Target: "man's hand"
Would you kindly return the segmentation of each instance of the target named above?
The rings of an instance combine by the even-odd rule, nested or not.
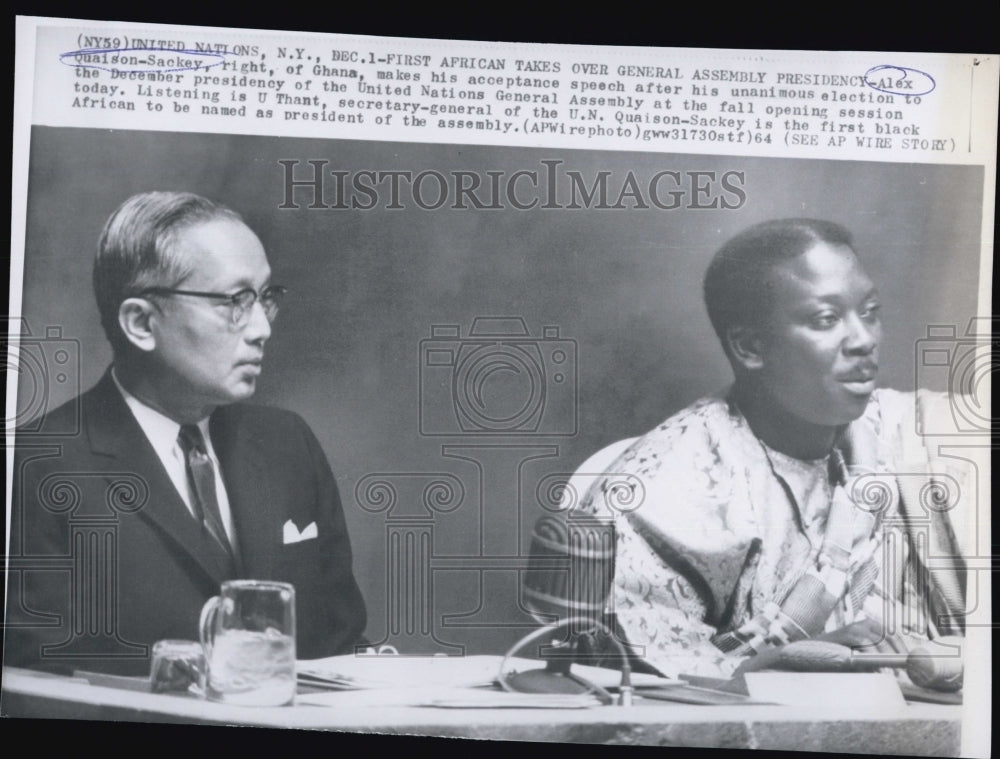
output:
[[[783,646],[779,646],[765,650],[755,655],[748,658],[740,664],[733,674],[733,678],[737,678],[748,672],[772,669],[780,669],[779,663]]]
[[[862,649],[870,653],[898,653],[891,643],[890,638],[886,636],[880,623],[870,620],[864,620],[815,637],[814,639],[837,643],[852,649]],[[778,646],[763,651],[747,659],[736,669],[734,676],[739,676],[748,672],[770,669],[787,669],[781,661],[783,646]]]
[[[871,620],[863,620],[827,633],[816,636],[815,639],[838,643],[853,649],[865,648],[869,653],[874,652],[895,653],[895,649],[886,635],[881,623]]]

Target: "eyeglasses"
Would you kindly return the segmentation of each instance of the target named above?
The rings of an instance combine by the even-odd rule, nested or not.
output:
[[[287,293],[287,288],[280,285],[271,285],[264,288],[259,294],[255,289],[248,287],[233,294],[184,290],[164,287],[150,287],[139,293],[139,298],[148,295],[179,295],[195,297],[216,299],[226,301],[231,310],[232,325],[237,328],[243,328],[249,321],[251,312],[254,304],[259,301],[269,322],[273,321],[277,315],[281,298]]]

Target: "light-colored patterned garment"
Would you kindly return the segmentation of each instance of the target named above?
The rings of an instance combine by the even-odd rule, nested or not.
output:
[[[917,589],[920,569],[907,553],[912,528],[899,514],[898,474],[928,469],[928,456],[916,433],[915,420],[928,400],[941,401],[939,397],[877,390],[862,417],[850,425],[844,448],[851,475],[862,475],[839,486],[831,457],[805,462],[772,450],[756,437],[734,403],[722,397],[703,398],[634,442],[598,479],[576,507],[579,511],[615,518],[617,542],[614,588],[609,605],[630,645],[662,673],[729,676],[743,658],[726,654],[712,642],[713,636],[738,629],[773,604],[780,604],[797,580],[817,562],[836,489],[852,490],[853,515],[847,590],[830,615],[825,628],[830,631],[866,617],[883,620],[898,634],[924,636],[928,633],[927,604]],[[877,575],[870,592],[852,604],[850,581],[860,584],[857,570],[872,558]],[[625,481],[633,482],[628,499],[614,492]],[[854,486],[869,486],[863,497],[854,492]],[[956,482],[952,472],[944,482]]]

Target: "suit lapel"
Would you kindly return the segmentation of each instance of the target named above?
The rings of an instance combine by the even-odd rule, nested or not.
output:
[[[220,464],[239,546],[239,570],[244,577],[270,578],[274,570],[274,559],[279,548],[279,534],[270,516],[273,506],[267,473],[268,460],[265,454],[266,442],[247,425],[240,423],[240,409],[232,407],[222,407],[215,412],[210,421],[210,433]]]
[[[108,371],[90,394],[83,411],[92,451],[97,454],[113,457],[122,470],[134,473],[146,482],[150,495],[149,501],[138,513],[139,517],[153,524],[173,546],[175,550],[188,556],[216,587],[227,578],[225,552],[212,540],[208,539],[185,505],[158,456],[122,397]]]

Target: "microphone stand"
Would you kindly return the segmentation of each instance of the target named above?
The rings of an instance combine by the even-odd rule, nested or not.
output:
[[[626,651],[607,626],[600,622],[583,617],[570,617],[560,622],[551,624],[534,631],[517,642],[505,655],[501,663],[498,678],[502,688],[509,692],[573,694],[593,694],[605,705],[615,704],[616,700],[607,690],[572,672],[571,667],[578,648],[578,639],[574,638],[569,644],[554,644],[554,648],[562,648],[566,653],[547,659],[545,669],[534,669],[508,675],[505,669],[509,659],[526,646],[565,627],[581,624],[591,624],[608,634],[620,654],[622,662],[622,673],[617,704],[621,706],[630,706],[632,702],[631,668]]]

